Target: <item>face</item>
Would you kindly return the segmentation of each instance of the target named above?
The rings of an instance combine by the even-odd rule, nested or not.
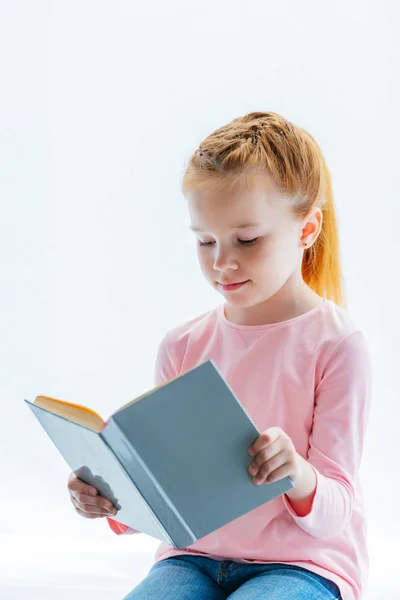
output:
[[[289,282],[301,277],[301,265],[304,248],[302,242],[306,239],[311,244],[319,234],[318,213],[312,213],[309,219],[301,221],[293,216],[290,207],[290,198],[282,196],[271,181],[261,188],[238,195],[231,195],[221,192],[217,195],[207,192],[193,192],[187,195],[188,208],[191,222],[190,226],[196,237],[198,258],[202,272],[211,285],[222,294],[230,305],[240,308],[262,303],[277,295]],[[221,284],[238,283],[247,282],[237,288],[224,288]]]

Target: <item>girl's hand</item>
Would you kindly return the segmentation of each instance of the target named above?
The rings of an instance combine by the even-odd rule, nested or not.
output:
[[[248,472],[253,476],[253,482],[257,485],[274,482],[288,476],[292,479],[294,484],[299,477],[301,470],[301,458],[296,451],[293,443],[290,437],[279,427],[271,427],[260,434],[256,441],[250,447],[248,453],[254,457],[253,461],[249,466]]]
[[[71,501],[77,513],[85,518],[91,519],[107,517],[113,518],[117,514],[117,510],[112,503],[105,498],[98,494],[98,489],[84,482],[77,477],[74,472],[71,472],[69,476],[67,486],[70,496]]]

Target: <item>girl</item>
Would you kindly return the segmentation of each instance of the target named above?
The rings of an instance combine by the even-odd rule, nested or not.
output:
[[[253,112],[230,122],[207,137],[191,158],[184,175],[182,190],[186,198],[192,229],[197,239],[199,265],[205,277],[224,299],[224,303],[170,330],[161,341],[157,352],[155,386],[212,358],[261,432],[248,451],[253,460],[248,472],[255,485],[264,485],[289,475],[296,485],[292,490],[224,526],[183,550],[161,543],[156,551],[154,564],[144,580],[123,600],[312,600],[360,600],[368,568],[363,494],[358,477],[370,407],[371,375],[370,356],[363,333],[350,318],[344,307],[337,228],[330,177],[322,152],[311,134],[277,114]],[[108,523],[116,534],[133,534],[138,532],[107,516]]]

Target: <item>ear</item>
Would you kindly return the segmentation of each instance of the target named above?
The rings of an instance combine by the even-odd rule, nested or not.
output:
[[[308,248],[315,242],[319,235],[322,228],[323,217],[322,210],[317,207],[312,207],[308,213],[303,221],[300,242],[307,242]]]

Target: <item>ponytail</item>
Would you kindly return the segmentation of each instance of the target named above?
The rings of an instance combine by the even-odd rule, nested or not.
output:
[[[333,197],[331,179],[325,160],[321,152],[321,177],[323,178],[324,196],[325,201],[322,207],[323,220],[320,234],[312,246],[304,251],[302,267],[302,273],[305,283],[319,295],[330,299],[340,306],[346,309],[346,304],[340,257],[339,239],[336,212]]]

